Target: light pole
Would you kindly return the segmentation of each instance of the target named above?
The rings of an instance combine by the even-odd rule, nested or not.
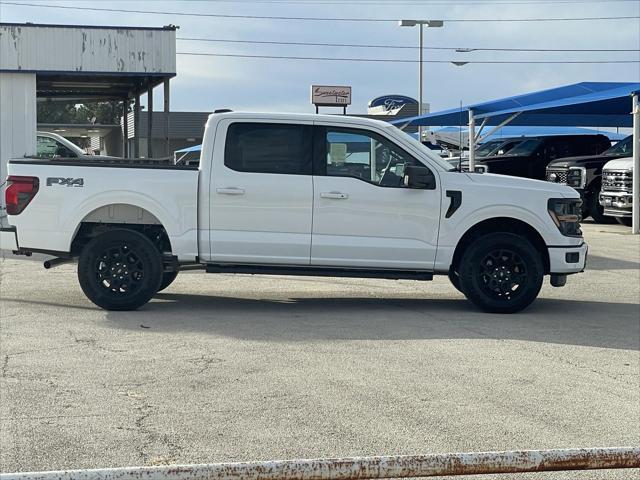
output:
[[[399,25],[403,27],[413,27],[419,24],[419,90],[419,115],[423,115],[423,34],[424,26],[431,27],[443,27],[444,22],[441,20],[400,20]],[[422,126],[419,126],[419,140],[422,141]]]

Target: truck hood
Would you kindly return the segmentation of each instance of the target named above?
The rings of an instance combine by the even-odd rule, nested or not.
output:
[[[633,157],[625,157],[623,158],[619,158],[611,160],[604,165],[603,169],[612,170],[626,170],[628,169],[633,171]]]
[[[479,173],[474,174],[466,173],[469,179],[474,182],[493,189],[505,188],[521,190],[534,190],[553,196],[560,196],[566,198],[574,198],[579,197],[577,191],[572,188],[565,185],[539,180],[525,178],[505,175],[486,173],[479,174]]]
[[[576,166],[584,166],[592,162],[603,164],[610,160],[615,159],[620,157],[617,155],[601,155],[592,155],[568,157],[560,158],[552,161],[548,164],[548,168],[566,168]]]

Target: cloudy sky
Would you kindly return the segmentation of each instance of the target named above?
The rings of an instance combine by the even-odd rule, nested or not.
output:
[[[38,7],[0,4],[0,21],[46,23],[148,26],[179,25],[178,36],[234,40],[393,45],[417,46],[418,28],[400,28],[396,21],[402,18],[445,19],[444,28],[425,29],[425,46],[438,47],[499,48],[640,49],[640,21],[632,19],[562,22],[446,22],[447,19],[500,19],[564,17],[640,16],[640,0],[468,0],[398,1],[372,0],[350,1],[326,0],[234,0],[218,1],[14,0],[21,3],[42,4]],[[310,84],[353,85],[352,113],[365,113],[367,101],[379,95],[393,93],[417,96],[417,64],[209,57],[178,55],[178,76],[172,82],[172,110],[205,111],[226,107],[238,110],[256,110],[308,112],[314,110],[309,101]],[[432,111],[529,91],[583,81],[640,81],[640,64],[469,64],[460,68],[448,63],[425,64],[425,100],[431,103]],[[177,40],[177,52],[189,52],[316,57],[417,59],[418,50],[398,49],[242,44]],[[443,50],[425,51],[426,60],[512,60],[516,61],[640,60],[639,52],[500,52],[480,51],[465,53]],[[221,18],[43,8],[42,5],[55,5],[169,12],[275,16],[375,18],[390,19],[385,22],[327,22]]]

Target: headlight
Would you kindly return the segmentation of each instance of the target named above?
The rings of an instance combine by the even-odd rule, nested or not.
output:
[[[475,173],[486,173],[489,171],[488,166],[484,165],[476,165],[475,168]]]
[[[566,236],[581,236],[582,234],[580,227],[582,201],[579,199],[553,198],[548,200],[548,211],[552,219],[562,234]]]
[[[586,183],[586,169],[583,167],[571,167],[568,172],[567,177],[567,185],[576,188],[584,188]]]

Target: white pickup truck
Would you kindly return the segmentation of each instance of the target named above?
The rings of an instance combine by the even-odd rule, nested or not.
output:
[[[499,175],[458,172],[412,137],[384,122],[346,116],[238,113],[226,111],[212,114],[207,123],[199,168],[102,161],[16,159],[10,162],[6,199],[9,227],[1,231],[2,248],[21,254],[44,253],[55,256],[45,267],[77,260],[80,286],[91,301],[106,310],[136,310],[173,281],[180,270],[200,267],[211,273],[222,272],[283,275],[338,276],[430,280],[434,274],[448,275],[455,287],[480,308],[488,312],[511,313],[525,308],[537,297],[545,275],[549,275],[553,286],[564,286],[566,275],[583,271],[587,252],[580,228],[580,197],[572,188],[541,181]]]

